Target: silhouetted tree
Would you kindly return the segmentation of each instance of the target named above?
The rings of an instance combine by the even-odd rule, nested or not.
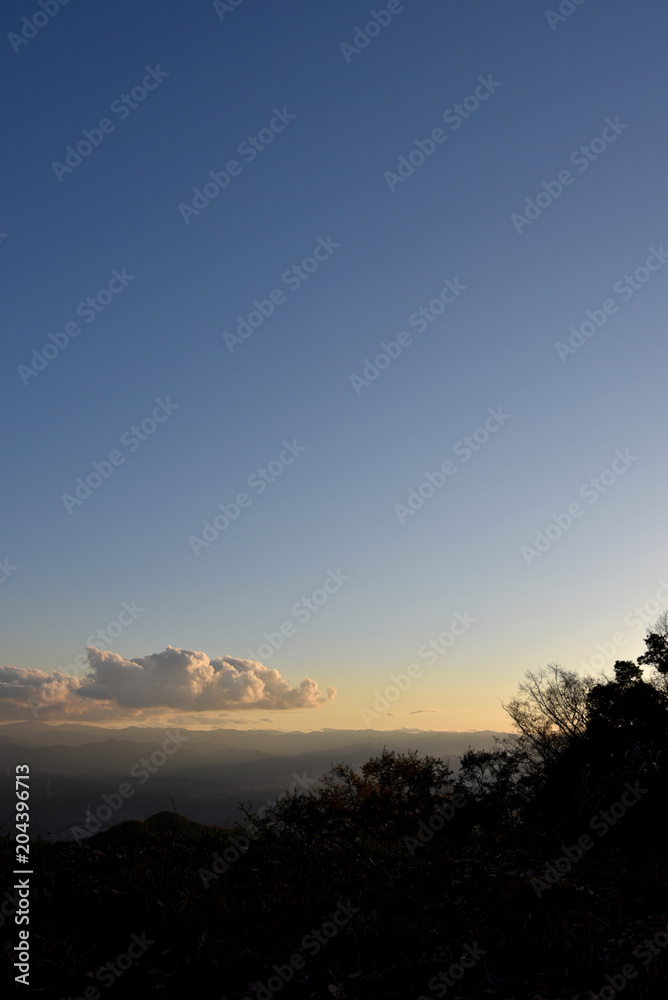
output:
[[[668,674],[668,612],[663,612],[654,625],[653,630],[649,632],[645,638],[647,649],[645,653],[638,658],[638,664],[652,666],[662,675]]]
[[[615,679],[595,685],[589,693],[587,700],[589,720],[587,730],[588,741],[598,743],[599,751],[613,754],[627,749],[636,741],[651,742],[664,737],[668,726],[668,698],[653,685],[643,680],[641,668],[632,661],[617,661],[614,666]]]
[[[571,739],[584,735],[587,723],[587,695],[596,682],[592,677],[581,677],[573,671],[568,671],[554,663],[536,673],[526,671],[526,682],[519,685],[519,692],[523,697],[517,697],[502,707],[510,716],[517,728],[543,757],[550,758]]]
[[[309,851],[324,842],[336,844],[338,849],[353,849],[361,841],[395,847],[403,837],[414,833],[420,821],[426,820],[451,799],[454,787],[452,769],[447,762],[429,755],[419,758],[415,750],[404,755],[384,748],[381,755],[370,759],[358,771],[349,764],[339,762],[323,775],[318,789],[306,795],[287,796],[280,800],[266,813],[264,824],[281,833],[292,831]]]
[[[499,739],[497,747],[490,750],[475,750],[470,747],[461,758],[460,770],[457,777],[456,788],[469,802],[467,813],[469,827],[478,826],[481,832],[490,830],[495,836],[502,830],[509,832],[517,826],[521,808],[527,793],[525,783],[524,756],[520,747]]]

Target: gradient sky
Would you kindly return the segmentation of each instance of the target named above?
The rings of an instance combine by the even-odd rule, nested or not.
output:
[[[668,606],[665,504],[665,325],[668,273],[665,169],[666,3],[588,0],[559,22],[540,3],[408,0],[358,53],[345,47],[385,4],[244,1],[220,16],[211,2],[67,3],[24,44],[10,39],[40,8],[30,0],[2,9],[6,181],[0,243],[4,271],[3,456],[0,610],[3,666],[85,676],[90,667],[71,666],[91,634],[117,619],[124,601],[144,610],[105,646],[128,661],[172,647],[264,662],[294,688],[306,677],[338,694],[312,709],[170,712],[149,700],[141,718],[290,729],[348,728],[505,729],[510,723],[502,708],[524,675],[551,662],[589,673],[642,652],[645,624]],[[252,501],[217,539],[194,553],[191,538],[243,490]],[[272,315],[232,352],[223,338],[276,288],[285,292]],[[242,168],[197,216],[178,209],[234,158]],[[401,697],[371,720],[360,712],[413,662],[423,670]],[[63,497],[116,450],[124,459],[83,503],[66,507]],[[305,449],[260,496],[247,479],[279,456],[285,439]],[[403,330],[414,339],[368,386],[350,380]],[[446,279],[466,288],[421,334],[408,318],[439,295]],[[457,469],[418,511],[401,513],[410,493],[450,458]],[[134,277],[89,324],[76,307],[108,286],[113,269]],[[539,556],[522,549],[575,502],[582,514]],[[105,117],[115,126],[70,172],[53,167]],[[322,585],[331,570],[349,577],[306,622],[292,608]],[[432,664],[418,651],[450,626],[457,613],[476,620]],[[401,183],[386,176],[439,127],[446,138]],[[168,398],[178,408],[133,450],[123,435]],[[340,244],[296,290],[281,279],[320,244]],[[49,339],[77,320],[82,331],[33,375],[24,374]],[[571,180],[531,222],[516,224],[526,205],[567,169]],[[33,718],[10,671],[0,687],[6,719]],[[467,461],[463,442],[498,408],[510,416]],[[606,322],[562,360],[555,345],[587,320],[587,309]],[[277,120],[276,111],[296,116],[252,159],[239,145]],[[157,67],[165,75],[134,109],[117,103]],[[493,81],[493,91],[465,118],[443,114],[481,89],[480,78]],[[271,656],[250,656],[286,621],[295,630]],[[604,478],[604,492],[580,493],[585,483],[610,469],[618,451],[630,457]],[[73,695],[43,719],[66,718]],[[632,613],[647,605],[644,623]]]

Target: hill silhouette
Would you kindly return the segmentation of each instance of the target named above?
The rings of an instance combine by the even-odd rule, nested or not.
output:
[[[208,731],[180,730],[173,735],[181,742],[177,752],[151,771],[145,763],[165,740],[166,730],[158,728],[130,727],[113,730],[71,724],[51,725],[33,722],[0,726],[0,800],[13,801],[13,775],[17,764],[30,764],[32,833],[56,840],[72,840],[72,827],[84,828],[86,816],[95,816],[90,833],[127,819],[139,820],[170,807],[170,794],[182,814],[204,824],[227,824],[244,818],[238,802],[250,799],[259,804],[270,801],[298,780],[315,781],[336,762],[344,760],[358,767],[387,743],[401,753],[413,747],[424,753],[443,755],[455,766],[467,747],[491,748],[498,733],[487,732],[457,733],[420,731],[394,732],[329,730],[310,733],[291,733],[221,729]],[[130,783],[132,792],[108,817],[102,794],[114,796],[121,783]]]
[[[518,732],[497,739],[492,749],[468,749],[456,768],[434,755],[383,749],[358,767],[341,762],[323,773],[317,787],[289,790],[264,811],[244,806],[244,821],[223,827],[195,822],[172,811],[120,823],[77,843],[35,842],[32,863],[37,872],[32,913],[39,956],[34,984],[58,1000],[117,983],[130,996],[182,997],[194,991],[202,1000],[335,997],[339,1000],[448,997],[471,1000],[580,1000],[584,997],[660,998],[668,984],[668,854],[665,834],[668,797],[668,702],[665,671],[645,662],[618,661],[611,679],[582,678],[555,665],[527,678],[506,708]],[[1,844],[8,864],[13,845],[7,836]],[[641,667],[655,671],[645,680]]]

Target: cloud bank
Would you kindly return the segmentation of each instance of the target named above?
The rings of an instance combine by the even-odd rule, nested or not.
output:
[[[115,653],[89,646],[86,654],[91,671],[82,677],[7,666],[0,668],[0,713],[6,720],[25,719],[34,716],[45,722],[69,719],[104,720],[168,710],[193,713],[247,709],[259,709],[272,711],[317,708],[335,697],[337,690],[328,686],[326,696],[319,691],[317,683],[307,676],[294,688],[275,670],[255,661],[226,656],[210,658],[206,653],[169,646],[162,652],[128,660]]]

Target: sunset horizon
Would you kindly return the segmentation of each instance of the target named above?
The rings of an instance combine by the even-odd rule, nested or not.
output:
[[[545,5],[514,2],[190,0],[115,1],[23,0],[3,7],[5,180],[0,245],[5,280],[0,565],[0,847],[6,869],[0,900],[7,979],[50,1000],[101,1000],[110,987],[127,996],[208,1000],[490,1000],[658,1000],[667,985],[668,565],[665,359],[668,233],[665,229],[666,0],[547,0]]]

